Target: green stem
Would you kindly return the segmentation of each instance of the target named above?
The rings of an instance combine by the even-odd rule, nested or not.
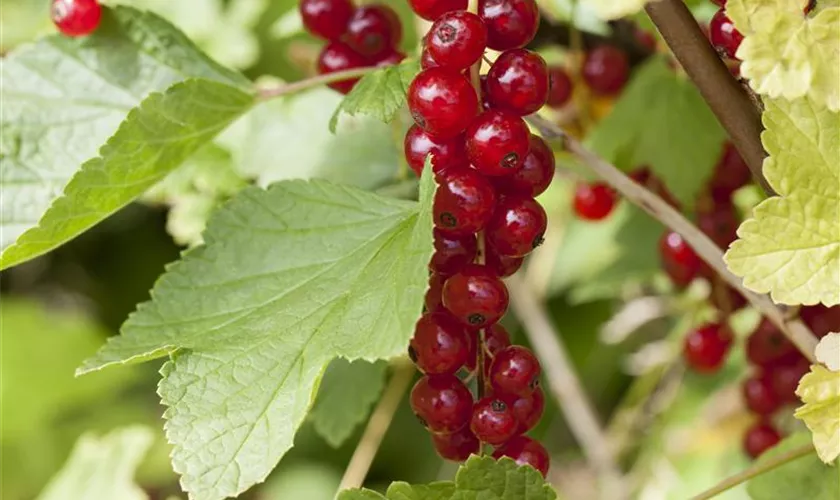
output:
[[[695,496],[690,500],[705,500],[710,499],[746,481],[776,468],[790,462],[808,455],[814,452],[814,446],[811,443],[795,448],[765,461],[759,462],[743,471],[728,478],[711,488]]]
[[[362,77],[381,68],[372,66],[370,67],[356,68],[317,76],[291,83],[286,83],[258,89],[257,92],[259,100],[263,101],[291,94],[319,86],[344,80]]]

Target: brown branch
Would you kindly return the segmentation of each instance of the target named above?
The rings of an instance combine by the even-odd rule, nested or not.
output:
[[[744,288],[740,279],[729,271],[724,262],[722,250],[707,236],[680,213],[654,193],[632,180],[614,166],[588,150],[576,139],[568,135],[556,125],[536,115],[532,115],[527,118],[541,133],[547,139],[563,139],[566,150],[574,155],[632,203],[638,206],[672,230],[676,231],[689,243],[696,253],[730,285],[749,301],[758,310],[783,332],[809,360],[815,361],[814,353],[817,343],[815,335],[798,319],[788,320],[786,310],[777,306],[765,295],[756,294]]]
[[[565,417],[570,429],[593,467],[598,471],[602,479],[603,498],[619,499],[626,497],[626,491],[622,486],[623,481],[621,471],[615,460],[612,448],[593,408],[576,374],[560,336],[551,321],[545,309],[530,286],[519,275],[514,275],[506,280],[510,293],[511,307],[523,325],[526,334],[543,368],[549,388]]]
[[[748,165],[754,177],[768,195],[777,195],[762,173],[762,163],[767,154],[760,141],[760,135],[763,129],[760,113],[749,96],[731,74],[726,66],[710,44],[690,11],[681,0],[659,0],[647,3],[645,10],[688,75],[692,80]]]

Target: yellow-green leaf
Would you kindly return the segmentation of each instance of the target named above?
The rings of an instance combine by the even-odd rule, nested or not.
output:
[[[593,9],[597,16],[603,19],[616,19],[634,14],[640,11],[649,0],[585,0],[581,3],[587,4]]]
[[[833,372],[821,365],[813,365],[810,372],[803,377],[799,384],[796,393],[805,405],[796,410],[795,415],[798,419],[802,420],[812,432],[814,445],[821,460],[827,464],[840,456],[840,372]]]

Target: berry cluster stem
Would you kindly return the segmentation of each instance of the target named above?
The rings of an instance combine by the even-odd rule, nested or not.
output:
[[[374,66],[355,68],[316,76],[304,79],[296,82],[262,87],[257,87],[257,97],[262,101],[284,96],[299,92],[323,85],[364,76],[382,68]]]
[[[723,260],[723,252],[709,237],[660,197],[634,181],[615,167],[587,149],[577,140],[569,135],[555,124],[536,115],[527,118],[541,133],[546,140],[559,139],[563,140],[565,149],[578,158],[632,203],[639,207],[669,228],[680,234],[706,263],[719,274],[724,281],[736,290],[785,334],[809,360],[816,363],[814,353],[818,339],[800,319],[788,320],[785,311],[773,303],[768,296],[756,294],[744,288],[740,279],[729,271]]]

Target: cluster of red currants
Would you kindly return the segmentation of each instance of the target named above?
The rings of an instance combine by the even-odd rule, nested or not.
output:
[[[541,444],[523,435],[539,422],[545,403],[538,383],[541,367],[532,352],[522,346],[512,346],[507,332],[498,322],[507,310],[509,295],[502,278],[512,275],[521,265],[524,257],[542,242],[548,216],[535,198],[551,183],[555,167],[553,153],[541,138],[531,134],[522,117],[541,109],[549,97],[549,72],[542,57],[522,48],[533,39],[540,18],[535,0],[480,0],[477,14],[466,11],[467,0],[409,0],[417,15],[433,22],[423,44],[422,69],[408,88],[408,105],[415,123],[405,136],[405,153],[409,166],[419,175],[428,156],[438,184],[433,205],[435,251],[429,264],[432,273],[426,297],[426,312],[418,322],[408,353],[424,375],[415,385],[410,396],[412,409],[429,431],[440,456],[460,462],[487,444],[495,447],[494,457],[508,456],[520,464],[528,464],[546,475],[550,458]],[[484,76],[478,74],[486,48],[502,51]],[[477,402],[458,372],[477,379]]]
[[[102,10],[101,6],[97,0],[52,0],[50,15],[53,22],[62,34],[73,37],[85,36],[94,32],[101,22]]]
[[[399,63],[406,56],[397,49],[402,38],[402,28],[399,17],[393,9],[384,4],[373,4],[356,7],[350,0],[301,0],[299,5],[302,21],[307,31],[328,41],[319,55],[317,64],[318,74],[327,74],[347,70],[371,66],[381,66]],[[333,89],[344,94],[350,92],[359,78],[355,78],[327,84]]]

